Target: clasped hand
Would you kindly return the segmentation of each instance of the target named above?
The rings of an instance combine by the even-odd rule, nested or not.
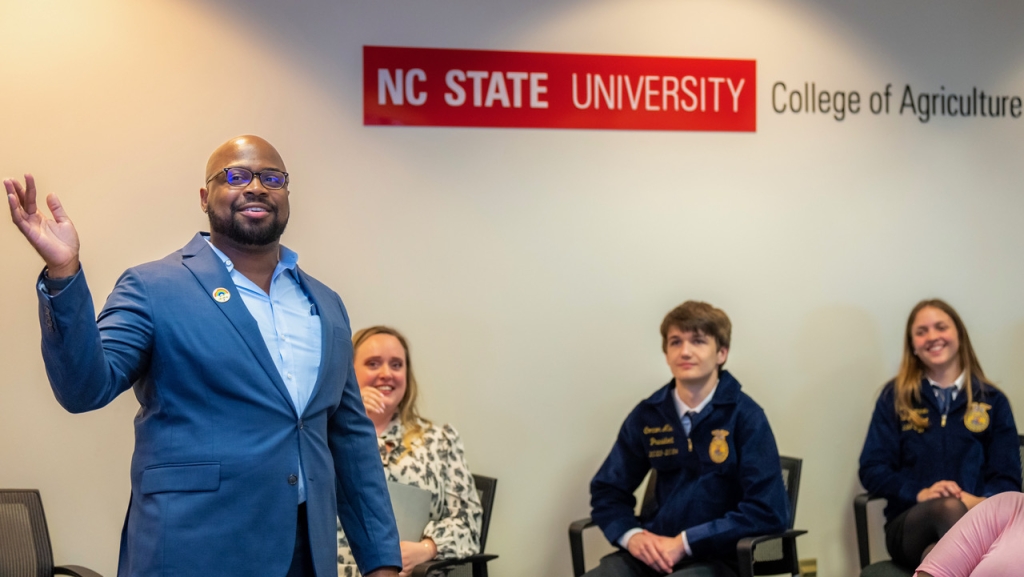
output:
[[[666,573],[670,573],[675,565],[679,563],[685,556],[685,549],[681,536],[667,537],[657,535],[646,530],[632,536],[627,543],[628,552],[653,569]]]
[[[929,500],[946,497],[952,497],[960,500],[970,509],[985,499],[971,494],[963,490],[956,482],[948,480],[942,480],[935,483],[931,486],[923,489],[917,494],[917,502],[923,502]]]

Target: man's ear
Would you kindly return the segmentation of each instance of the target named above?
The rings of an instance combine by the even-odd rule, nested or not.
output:
[[[725,347],[720,347],[717,353],[717,365],[722,366],[726,361],[729,353],[729,349]]]
[[[200,206],[204,213],[207,212],[207,208],[208,204],[207,200],[208,198],[208,191],[205,187],[201,187],[199,191],[200,197]]]

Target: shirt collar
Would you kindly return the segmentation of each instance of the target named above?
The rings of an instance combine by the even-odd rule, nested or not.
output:
[[[958,393],[961,390],[965,382],[966,376],[966,371],[963,371],[955,380],[952,385]],[[927,377],[926,377],[930,385],[937,387],[942,388],[937,382]]]
[[[276,278],[282,271],[289,270],[294,277],[298,258],[297,253],[288,248],[280,244],[279,259],[272,278]],[[225,265],[229,273],[234,272],[234,267],[233,263],[229,257],[219,249],[213,245],[208,236],[202,236],[210,247]]]
[[[700,413],[711,401],[714,396],[720,382],[720,380],[716,382],[716,383],[711,392],[695,407],[690,407],[683,402],[679,396],[677,390],[673,386],[672,396],[677,412],[680,417],[688,412]]]

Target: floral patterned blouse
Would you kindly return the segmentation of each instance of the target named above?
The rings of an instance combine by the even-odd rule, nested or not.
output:
[[[429,491],[433,497],[430,519],[422,536],[431,538],[437,546],[437,560],[465,557],[479,552],[479,543],[482,509],[472,476],[466,463],[463,445],[456,430],[448,424],[438,426],[421,419],[419,423],[423,429],[423,435],[413,443],[411,451],[401,443],[405,430],[396,415],[387,428],[378,438],[378,445],[387,480],[407,484]],[[339,524],[338,535],[338,565],[340,577],[361,577],[351,550]]]

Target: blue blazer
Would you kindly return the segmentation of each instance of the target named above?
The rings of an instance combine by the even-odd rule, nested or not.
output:
[[[364,412],[353,370],[350,323],[339,295],[300,270],[300,281],[317,307],[322,327],[322,356],[318,379],[306,409],[298,415],[255,322],[223,264],[198,233],[187,246],[163,259],[130,269],[121,276],[97,320],[83,273],[53,298],[39,290],[43,358],[54,394],[63,407],[75,413],[101,408],[131,387],[141,405],[134,421],[136,443],[131,465],[131,498],[121,542],[118,576],[222,576],[285,575],[292,559],[296,530],[298,460],[301,455],[305,476],[310,544],[318,577],[337,575],[336,515],[340,519],[359,565],[365,572],[385,566],[402,566],[397,534],[372,424]],[[217,288],[227,289],[232,297],[222,304],[211,296]]]

